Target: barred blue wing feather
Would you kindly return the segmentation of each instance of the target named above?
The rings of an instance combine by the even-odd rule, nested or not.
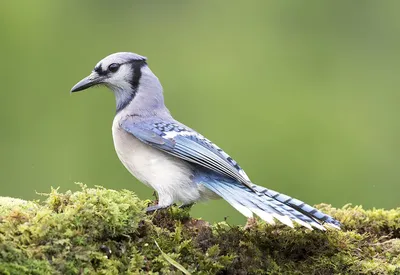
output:
[[[120,123],[120,126],[126,131],[130,133],[143,142],[151,146],[188,161],[202,166],[237,180],[251,189],[252,185],[248,177],[238,164],[228,155],[221,149],[203,136],[192,130],[175,123],[156,122],[152,123],[132,123],[128,118]]]

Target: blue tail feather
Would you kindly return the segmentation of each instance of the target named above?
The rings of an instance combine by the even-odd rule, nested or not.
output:
[[[290,220],[294,221],[309,228],[313,227],[324,230],[323,224],[338,228],[340,227],[340,223],[331,217],[308,205],[301,201],[260,186],[253,185],[251,189],[232,179],[222,175],[203,171],[196,178],[196,182],[203,185],[223,198],[244,215],[248,217],[254,213],[269,223],[273,223],[273,217],[292,227]]]
[[[317,209],[309,205],[304,202],[286,195],[267,188],[256,185],[252,186],[259,196],[266,196],[274,199],[280,202],[285,205],[297,210],[298,211],[322,223],[330,224],[336,227],[340,227],[340,223],[329,215],[323,213]]]

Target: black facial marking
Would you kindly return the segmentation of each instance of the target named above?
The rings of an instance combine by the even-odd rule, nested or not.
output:
[[[130,82],[132,88],[135,92],[136,93],[142,73],[141,72],[141,68],[146,65],[146,61],[144,60],[134,60],[131,62],[131,66],[133,71],[133,76]]]
[[[117,113],[125,108],[132,101],[135,96],[136,95],[139,84],[140,79],[142,75],[141,70],[141,68],[147,65],[146,60],[133,60],[128,62],[125,64],[130,64],[132,69],[133,73],[132,79],[129,80],[132,90],[131,89],[131,94],[126,101],[123,102],[117,106],[117,110],[116,111]]]
[[[107,71],[102,70],[102,65],[101,63],[97,65],[94,69],[94,70],[99,76],[103,76],[107,75]]]

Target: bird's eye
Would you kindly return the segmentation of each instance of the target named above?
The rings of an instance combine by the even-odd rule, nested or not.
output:
[[[115,73],[117,70],[118,72],[118,70],[120,66],[120,64],[114,63],[113,63],[109,65],[108,70],[111,72]]]

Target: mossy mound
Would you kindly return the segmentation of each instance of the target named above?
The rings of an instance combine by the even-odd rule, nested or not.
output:
[[[28,202],[12,199],[0,198],[0,274],[179,274],[183,273],[202,274],[400,274],[400,209],[392,210],[364,210],[360,207],[347,206],[341,209],[335,209],[325,204],[318,207],[343,223],[343,230],[330,230],[326,232],[312,231],[301,228],[292,229],[284,226],[269,226],[255,220],[244,227],[231,226],[224,222],[213,225],[190,217],[187,209],[171,208],[147,216],[144,211],[147,203],[138,199],[135,194],[127,190],[117,191],[102,188],[90,189],[82,185],[82,191],[61,193],[53,189],[44,202]]]

